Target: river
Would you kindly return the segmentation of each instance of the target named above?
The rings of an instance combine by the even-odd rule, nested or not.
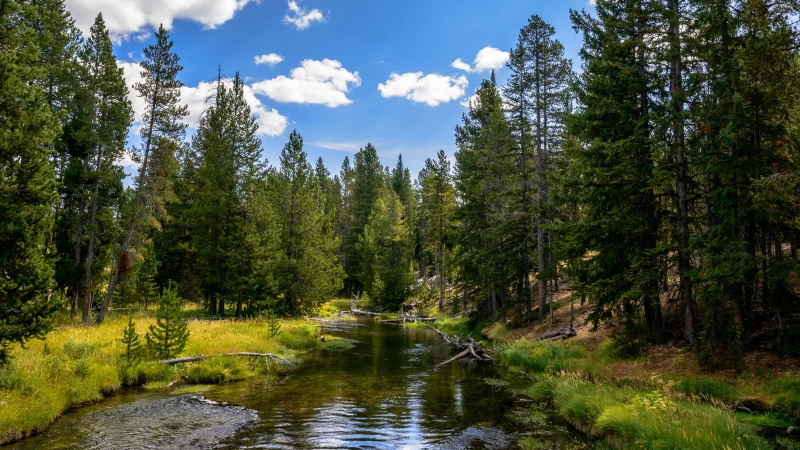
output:
[[[438,364],[451,356],[450,350],[432,330],[364,321],[328,323],[324,332],[356,341],[354,349],[341,352],[320,351],[305,356],[302,364],[287,376],[261,376],[238,382],[199,388],[195,391],[168,389],[128,389],[97,403],[69,411],[44,433],[9,446],[13,449],[219,449],[238,448],[283,449],[366,448],[389,449],[503,449],[530,448],[555,449],[588,449],[592,444],[521,397],[517,397],[493,365],[456,362],[442,367]]]

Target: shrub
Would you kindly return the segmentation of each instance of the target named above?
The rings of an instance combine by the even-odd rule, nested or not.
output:
[[[131,316],[128,323],[124,329],[121,341],[125,347],[125,351],[124,358],[127,364],[135,364],[141,359],[141,345],[138,332],[136,332],[134,323]]]

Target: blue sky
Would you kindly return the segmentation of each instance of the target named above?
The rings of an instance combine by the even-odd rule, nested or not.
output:
[[[541,1],[535,0],[459,1],[443,0],[410,1],[260,0],[66,0],[81,29],[86,30],[97,13],[102,11],[114,38],[116,52],[131,84],[135,79],[142,48],[153,40],[153,28],[163,22],[169,29],[184,68],[180,76],[186,86],[183,98],[191,109],[190,125],[201,111],[218,63],[230,78],[238,71],[248,84],[251,104],[260,122],[265,157],[274,165],[289,133],[295,128],[303,137],[311,161],[321,156],[331,172],[337,173],[343,159],[371,141],[375,145],[384,164],[393,167],[400,152],[415,177],[426,159],[442,148],[451,156],[455,148],[453,131],[465,109],[462,104],[489,73],[488,68],[502,66],[503,56],[515,43],[519,30],[534,13],[554,26],[577,70],[580,39],[570,28],[568,9],[590,8],[586,0]],[[498,82],[504,83],[508,69],[501,67],[497,70]],[[457,68],[450,66],[457,58],[466,64]],[[266,61],[256,65],[257,55]]]

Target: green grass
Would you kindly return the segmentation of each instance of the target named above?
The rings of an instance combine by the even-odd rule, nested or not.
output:
[[[121,359],[124,349],[120,339],[130,311],[111,313],[105,323],[99,326],[65,325],[48,334],[45,340],[30,342],[27,349],[13,348],[11,361],[0,370],[0,443],[16,440],[45,428],[66,409],[97,400],[125,386],[143,385],[150,388],[164,387],[174,382],[207,384],[237,380],[264,370],[264,364],[250,365],[247,358],[233,357],[219,358],[193,363],[168,366],[145,361],[130,367]],[[281,334],[272,337],[264,320],[247,320],[189,321],[190,338],[183,355],[207,355],[241,351],[278,354],[293,359],[297,353],[322,348],[341,350],[348,348],[348,343],[332,339],[327,343],[320,342],[318,325],[310,321],[282,320]],[[154,321],[153,311],[140,310],[132,313],[137,331],[142,335]],[[188,315],[197,316],[197,311],[187,310]]]
[[[800,376],[788,374],[785,374],[773,382],[767,388],[767,392],[773,395],[773,407],[792,416],[796,420],[800,420]]]
[[[713,400],[718,400],[727,403],[733,403],[737,399],[738,395],[734,386],[730,383],[705,377],[687,377],[680,380],[674,387],[674,389],[689,396],[695,396],[706,402],[713,402]]]
[[[578,345],[572,344],[563,344],[546,341],[517,340],[502,346],[497,356],[507,365],[517,369],[535,372],[556,372],[567,369],[575,368],[577,360],[585,355],[585,351]]]
[[[793,420],[787,420],[787,414],[796,414],[800,399],[800,377],[786,375],[772,382],[767,388],[772,394],[771,404],[778,412],[763,415],[734,413],[725,404],[731,406],[742,397],[741,392],[760,393],[757,388],[741,383],[736,384],[711,376],[688,376],[678,377],[635,370],[636,365],[628,362],[624,373],[617,373],[619,360],[614,342],[604,342],[592,353],[577,341],[558,342],[517,340],[502,345],[496,355],[499,363],[515,372],[526,371],[535,382],[523,392],[534,401],[555,407],[559,416],[581,431],[604,439],[605,443],[615,448],[634,449],[767,449],[772,447],[759,433],[767,429],[785,429]]]

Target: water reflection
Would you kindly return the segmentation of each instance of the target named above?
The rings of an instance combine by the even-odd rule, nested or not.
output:
[[[518,403],[507,390],[492,389],[483,379],[496,376],[492,365],[466,364],[437,365],[450,357],[450,349],[441,343],[439,336],[429,330],[366,322],[356,324],[333,324],[326,332],[358,341],[354,349],[340,353],[321,353],[312,355],[283,383],[276,383],[275,376],[211,387],[202,393],[205,398],[220,404],[209,403],[197,397],[165,397],[168,393],[123,394],[98,404],[70,412],[49,431],[36,438],[19,443],[13,448],[167,448],[171,445],[185,445],[177,448],[214,448],[313,449],[336,448],[416,449],[420,448],[481,449],[519,448],[516,443],[521,436],[530,436],[545,439],[546,448],[571,448],[581,441],[565,428],[550,422],[549,416],[538,413],[543,419],[532,422],[518,418],[531,408]],[[171,443],[161,438],[170,434],[179,437]]]

